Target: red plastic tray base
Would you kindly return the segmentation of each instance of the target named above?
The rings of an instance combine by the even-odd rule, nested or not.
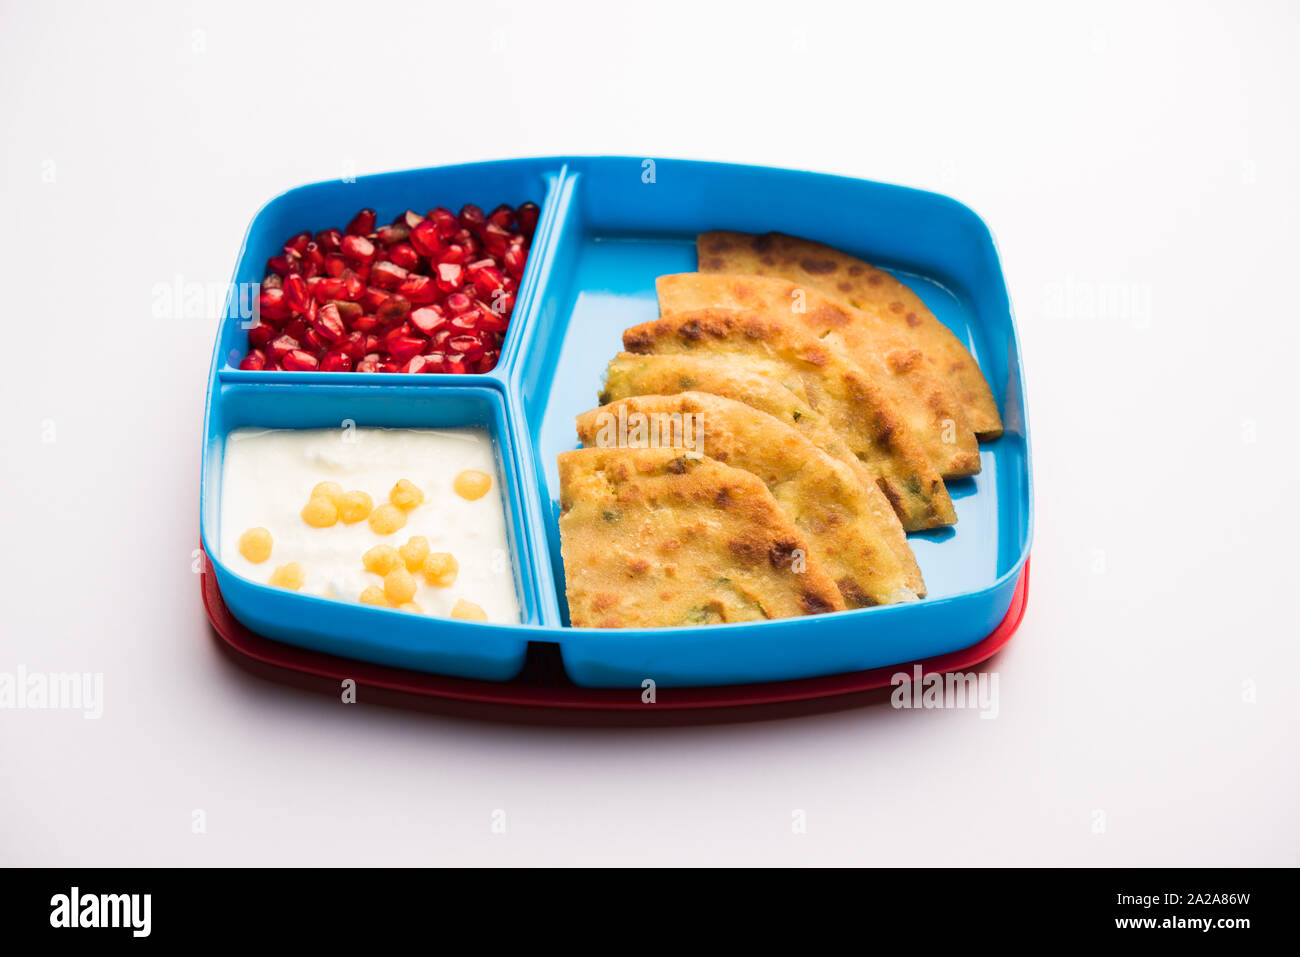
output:
[[[963,671],[991,658],[1011,639],[1023,618],[1028,596],[1029,561],[1022,570],[1008,612],[994,632],[976,644],[951,654],[872,670],[802,680],[716,687],[657,689],[655,704],[642,702],[642,689],[585,689],[574,684],[566,676],[557,645],[539,642],[531,643],[523,672],[511,682],[492,682],[446,677],[357,661],[314,652],[262,637],[238,623],[225,605],[205,553],[201,585],[204,605],[221,647],[241,667],[264,678],[340,698],[342,680],[355,680],[357,703],[406,708],[465,718],[523,723],[589,726],[666,726],[761,720],[827,712],[889,701],[892,675],[921,666],[923,674]]]

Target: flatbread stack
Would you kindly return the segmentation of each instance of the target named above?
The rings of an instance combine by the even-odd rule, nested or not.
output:
[[[969,352],[907,286],[883,271],[831,248],[789,236],[712,232],[697,237],[701,272],[658,278],[660,318],[624,331],[624,350],[608,365],[598,407],[577,417],[582,449],[560,454],[560,529],[570,621],[575,627],[650,627],[724,623],[803,615],[919,600],[927,589],[905,533],[953,525],[958,517],[945,483],[980,471],[978,441],[996,438],[1003,427],[991,391]]]

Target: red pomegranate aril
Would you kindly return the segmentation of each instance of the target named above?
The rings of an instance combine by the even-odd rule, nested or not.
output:
[[[290,238],[285,244],[286,251],[291,249],[300,255],[304,253],[307,245],[312,241],[312,236],[309,232],[303,231]]]
[[[365,354],[366,335],[362,332],[354,330],[347,335],[335,348],[347,354],[352,361],[359,361]]]
[[[514,292],[507,289],[494,295],[492,303],[492,311],[498,315],[504,317],[508,317],[512,314],[516,298]]]
[[[425,364],[424,373],[437,373],[446,371],[446,358],[445,354],[439,351],[433,351],[424,353]]]
[[[461,209],[457,217],[460,224],[463,228],[472,232],[476,232],[483,228],[486,223],[486,217],[481,208],[473,204],[465,204]]]
[[[288,335],[281,335],[269,343],[265,350],[267,358],[279,363],[289,352],[300,349],[300,342],[295,338]]]
[[[370,314],[365,314],[352,321],[349,326],[355,331],[368,334],[379,328],[382,323],[378,316]]]
[[[266,368],[266,358],[263,352],[256,348],[251,350],[248,354],[244,356],[239,365],[239,369],[246,371],[260,371]]]
[[[300,314],[306,311],[312,298],[307,282],[301,275],[291,275],[285,278],[283,285],[285,297],[290,309],[294,312]]]
[[[342,338],[346,333],[346,329],[338,307],[333,302],[325,304],[321,307],[312,329],[327,342],[333,342]]]
[[[400,371],[400,364],[390,357],[380,359],[380,366],[378,371],[388,373],[395,373]]]
[[[333,228],[329,228],[317,232],[315,238],[316,243],[324,253],[336,252],[340,250],[343,235],[340,230]]]
[[[488,222],[494,223],[504,229],[511,231],[515,229],[517,224],[517,220],[515,210],[507,204],[501,204],[492,211],[487,217]]]
[[[342,277],[343,287],[343,295],[341,298],[354,302],[360,300],[365,291],[365,282],[361,277],[354,273],[349,272]]]
[[[504,276],[500,269],[495,266],[487,266],[477,271],[474,280],[474,286],[478,293],[485,298],[490,297],[495,291],[503,286]]]
[[[365,311],[373,313],[389,298],[390,292],[372,285],[367,287],[360,301],[360,303]]]
[[[369,208],[362,208],[348,224],[345,231],[348,235],[358,235],[365,236],[375,232],[376,214],[374,210]]]
[[[313,291],[314,298],[322,304],[331,300],[348,298],[345,295],[345,284],[343,279],[329,277],[320,279],[315,285]]]
[[[462,292],[455,292],[448,295],[445,299],[443,304],[447,311],[453,315],[458,316],[470,310],[473,306],[473,302],[469,296]]]
[[[305,317],[295,317],[284,327],[284,334],[300,342],[303,338],[308,330],[310,320]]]
[[[323,266],[323,271],[325,275],[334,278],[340,278],[348,268],[348,263],[341,253],[331,253],[326,256]]]
[[[374,259],[375,253],[375,246],[369,239],[359,235],[348,235],[343,238],[340,252],[347,259],[357,263],[367,263]]]
[[[410,231],[409,242],[420,255],[431,258],[436,257],[441,251],[443,246],[442,239],[437,225],[431,220],[425,220]]]
[[[330,346],[330,342],[313,328],[308,328],[305,333],[302,340],[303,351],[309,352],[318,358],[322,357]]]
[[[285,278],[276,273],[272,272],[266,275],[262,281],[262,288],[273,288],[278,289],[283,288]]]
[[[305,268],[307,264],[314,265],[318,271],[324,267],[325,258],[325,254],[314,241],[307,243],[302,253]]]
[[[477,237],[471,235],[467,235],[456,239],[455,244],[461,246],[465,251],[465,261],[471,261],[480,258],[483,252],[482,244]]]
[[[445,371],[454,374],[462,374],[468,372],[468,367],[464,357],[456,353],[448,353],[446,357]]]
[[[446,318],[433,307],[429,306],[412,311],[409,316],[408,322],[413,327],[426,335],[431,335],[447,322]]]
[[[337,310],[344,325],[350,327],[352,323],[364,313],[362,305],[358,302],[343,300],[334,300],[330,302]]]
[[[480,311],[477,328],[482,333],[497,333],[504,332],[508,327],[509,316],[502,315],[490,308],[485,307]]]
[[[420,223],[424,221],[425,217],[417,213],[412,210],[408,209],[398,218],[407,226],[408,230],[413,229]]]
[[[431,350],[444,351],[452,335],[452,332],[449,326],[444,326],[432,335],[430,339]]]
[[[460,230],[461,226],[455,214],[445,207],[437,207],[427,212],[426,219],[433,222],[437,227],[439,235],[443,238],[450,237]]]
[[[483,245],[487,252],[495,257],[502,257],[511,244],[512,234],[508,231],[494,224],[489,223],[483,230],[481,234]]]
[[[372,268],[370,275],[371,285],[387,290],[396,290],[409,276],[408,270],[392,262],[376,263]]]
[[[482,355],[485,349],[481,339],[475,335],[460,335],[451,337],[449,344],[454,351],[463,354],[467,360],[473,360]]]
[[[484,268],[497,265],[496,260],[489,257],[476,260],[465,265],[467,275],[472,281],[476,276],[478,271]]]
[[[325,372],[348,372],[352,370],[353,360],[350,356],[341,350],[336,349],[328,351],[320,361],[319,370]]]
[[[536,228],[540,214],[540,210],[537,204],[530,202],[525,202],[517,209],[517,218],[518,228],[525,238],[531,240]]]
[[[452,243],[445,247],[435,259],[435,264],[446,263],[450,263],[463,264],[468,258],[464,247],[456,243]]]
[[[267,324],[259,324],[249,329],[249,343],[252,348],[258,350],[263,350],[276,335],[274,328]]]
[[[422,355],[416,355],[407,360],[401,367],[399,371],[406,374],[424,372],[427,361]]]
[[[397,242],[387,250],[389,260],[399,266],[408,270],[416,268],[420,262],[420,255],[410,242]]]
[[[399,293],[391,296],[377,309],[375,314],[380,321],[386,323],[399,322],[405,319],[411,310],[411,302]]]
[[[495,366],[499,353],[492,350],[484,352],[475,362],[473,367],[475,372],[480,373],[489,372]]]
[[[364,350],[365,354],[378,353],[382,350],[382,341],[380,336],[368,333],[365,337],[365,346]]]
[[[509,247],[503,257],[503,264],[507,272],[516,279],[521,278],[526,264],[527,252],[521,245],[516,244]]]
[[[366,356],[356,364],[354,371],[361,373],[374,373],[379,371],[379,356],[376,354]]]
[[[287,319],[290,315],[290,307],[283,288],[262,288],[259,297],[259,315],[263,318],[274,321]]]
[[[409,229],[405,223],[393,223],[379,228],[376,232],[376,240],[384,246],[390,246],[396,243],[403,242],[409,237]]]
[[[267,260],[267,271],[282,276],[288,276],[292,270],[288,257],[282,255],[272,257]]]
[[[434,280],[428,276],[410,275],[397,288],[398,292],[409,300],[412,304],[421,305],[426,305],[435,301],[438,290],[442,288],[441,282],[435,286]],[[458,266],[446,267],[460,270]]]
[[[448,323],[454,335],[478,332],[480,317],[476,309],[464,314],[453,317]]]
[[[439,263],[436,270],[436,283],[439,290],[445,293],[450,293],[460,289],[463,284],[463,269],[461,265],[454,263]]]
[[[316,371],[319,366],[319,361],[315,356],[300,349],[289,351],[282,360],[283,368],[287,371]]]

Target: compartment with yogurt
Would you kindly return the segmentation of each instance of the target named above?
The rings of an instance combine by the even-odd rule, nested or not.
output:
[[[539,622],[533,565],[523,531],[517,459],[507,420],[505,391],[492,387],[459,386],[413,390],[399,386],[371,387],[227,384],[211,408],[205,461],[202,527],[204,544],[227,605],[244,624],[267,636],[349,657],[470,677],[507,679],[521,668],[527,644],[518,627]]]

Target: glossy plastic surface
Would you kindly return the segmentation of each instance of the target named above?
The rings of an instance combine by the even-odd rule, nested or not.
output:
[[[452,675],[504,680],[519,672],[528,640],[558,643],[568,677],[586,687],[637,687],[648,677],[665,687],[777,681],[857,671],[954,652],[987,637],[1007,612],[1032,536],[1031,470],[1019,344],[995,246],[985,224],[965,206],[940,195],[841,177],[722,164],[606,157],[573,157],[480,164],[360,178],[356,183],[324,183],[291,191],[268,204],[253,222],[235,277],[255,283],[267,258],[294,231],[345,222],[362,204],[377,208],[382,221],[409,206],[543,202],[542,214],[500,365],[489,375],[428,376],[239,372],[229,362],[244,346],[234,295],[214,352],[204,456],[203,538],[223,594],[235,617],[264,635],[336,655]],[[1004,418],[1005,435],[981,446],[982,474],[949,484],[960,518],[955,528],[910,537],[930,591],[924,602],[797,619],[681,629],[592,630],[568,628],[559,545],[556,452],[576,447],[572,418],[594,405],[605,364],[619,349],[622,329],[657,315],[653,282],[658,275],[695,269],[694,236],[703,229],[776,230],[821,240],[896,272],[969,347],[988,377]],[[435,620],[275,591],[231,574],[214,550],[222,443],[229,429],[243,424],[308,427],[338,423],[345,416],[372,425],[492,424],[505,479],[524,624],[512,628]]]

